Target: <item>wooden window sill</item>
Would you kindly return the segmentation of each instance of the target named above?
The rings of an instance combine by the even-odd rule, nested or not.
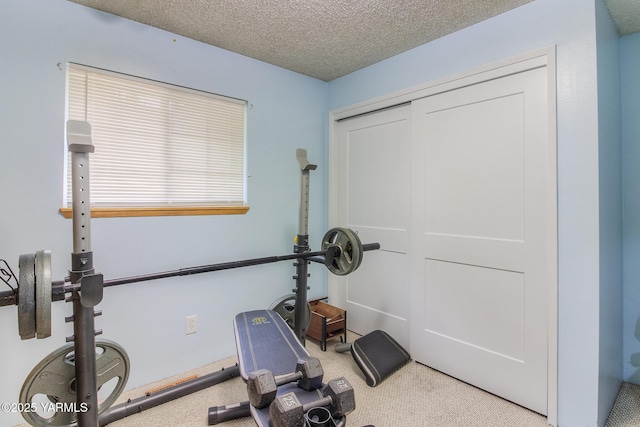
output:
[[[178,206],[174,207],[131,207],[133,208],[103,207],[91,208],[91,218],[135,217],[154,216],[184,216],[207,215],[240,215],[245,214],[249,211],[249,206]],[[68,219],[72,218],[72,208],[60,208],[60,212],[64,217]]]

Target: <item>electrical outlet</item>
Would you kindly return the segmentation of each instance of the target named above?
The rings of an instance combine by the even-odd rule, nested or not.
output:
[[[197,332],[197,315],[190,315],[192,316],[187,316],[185,319],[185,334],[192,334]]]

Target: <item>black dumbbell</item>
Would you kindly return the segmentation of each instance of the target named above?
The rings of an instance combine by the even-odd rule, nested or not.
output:
[[[319,359],[312,357],[305,357],[298,359],[295,372],[278,376],[274,376],[272,372],[265,369],[261,369],[253,372],[248,375],[247,384],[247,389],[250,403],[257,408],[264,408],[273,402],[276,396],[278,386],[296,381],[299,387],[308,391],[317,389],[321,387],[324,373]]]
[[[272,427],[298,427],[304,425],[304,414],[311,409],[319,407],[328,407],[333,417],[341,417],[355,410],[355,397],[353,388],[345,378],[341,378],[330,380],[322,390],[323,397],[315,401],[310,402],[303,405],[299,400],[294,392],[287,393],[279,396],[274,400],[269,409]]]

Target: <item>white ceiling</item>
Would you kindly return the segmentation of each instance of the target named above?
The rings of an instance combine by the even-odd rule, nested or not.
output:
[[[254,1],[232,0],[69,0],[83,5],[155,27],[326,81],[332,80],[530,2],[534,0],[266,0]],[[640,0],[605,0],[622,36],[640,30]]]

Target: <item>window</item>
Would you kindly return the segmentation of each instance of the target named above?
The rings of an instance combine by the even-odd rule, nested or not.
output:
[[[91,198],[92,216],[182,215],[228,213],[244,213],[249,209],[245,204],[244,161],[246,102],[207,93],[69,63],[68,83],[67,119],[88,121],[92,128],[92,141],[96,151],[90,157]],[[66,205],[61,211],[67,217],[71,217],[71,168],[67,166]]]

